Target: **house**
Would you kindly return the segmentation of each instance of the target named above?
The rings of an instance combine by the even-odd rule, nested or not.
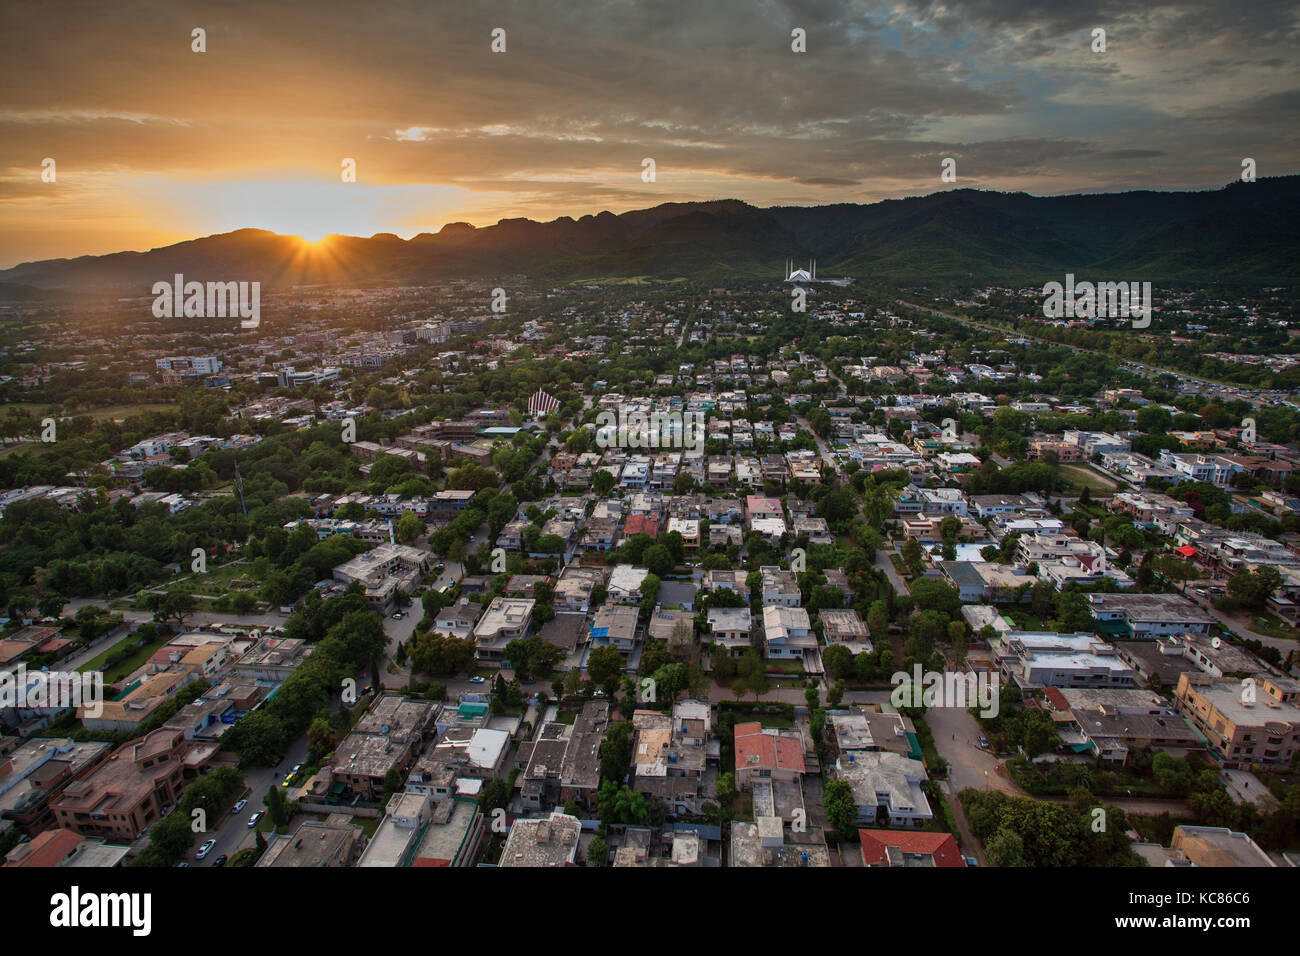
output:
[[[710,608],[706,620],[709,630],[708,638],[714,646],[715,653],[720,647],[728,657],[737,658],[753,645],[750,637],[752,622],[750,607],[736,608]]]
[[[784,511],[780,499],[754,495],[748,495],[745,500],[745,517],[751,524],[756,519],[784,519]]]
[[[131,846],[109,844],[101,839],[83,836],[70,830],[56,828],[37,833],[30,841],[21,843],[6,855],[4,868],[32,867],[37,868],[70,867],[113,867],[121,865],[131,850]]]
[[[668,520],[667,533],[677,533],[682,537],[685,547],[693,549],[700,547],[700,520],[672,517]]]
[[[183,786],[183,759],[187,747],[183,733],[169,728],[160,728],[118,748],[86,777],[69,783],[57,800],[51,804],[56,826],[82,835],[132,843],[151,825],[162,817],[165,809],[176,805]]]
[[[697,590],[694,584],[688,581],[662,581],[658,593],[658,602],[665,607],[674,607],[689,611],[694,611],[697,594]]]
[[[867,708],[854,708],[846,713],[832,713],[828,718],[834,738],[836,752],[843,754],[849,752],[887,751],[916,760],[921,760],[923,755],[915,727],[910,718],[896,713],[884,713]]]
[[[661,605],[656,607],[650,619],[647,629],[648,636],[657,640],[672,641],[677,640],[679,633],[688,636],[693,642],[694,630],[694,616],[689,610],[665,608]]]
[[[1225,828],[1180,825],[1175,829],[1170,849],[1188,863],[1200,867],[1274,867],[1278,865],[1246,834]]]
[[[855,655],[862,653],[870,653],[873,649],[873,644],[870,638],[870,632],[855,610],[847,609],[828,609],[820,610],[818,616],[823,628],[823,635],[828,645],[843,644]]]
[[[711,592],[723,590],[730,590],[744,597],[748,597],[749,590],[746,571],[740,570],[710,570],[705,573],[703,584],[704,589]]]
[[[787,867],[808,868],[830,867],[829,851],[819,828],[810,828],[802,834],[787,832],[780,817],[759,817],[755,823],[736,821],[731,825],[731,844],[728,862],[730,866],[776,868]]]
[[[555,585],[553,593],[553,606],[556,613],[589,613],[591,606],[594,589],[604,584],[604,572],[603,568],[578,565],[566,565]]]
[[[965,867],[966,863],[952,834],[920,832],[896,832],[861,829],[859,833],[862,859],[864,867]]]
[[[817,517],[802,517],[793,519],[793,532],[796,538],[806,536],[810,544],[832,544],[834,539],[830,532],[829,526],[825,518]]]
[[[502,661],[505,656],[505,647],[510,641],[527,637],[531,627],[533,612],[536,602],[532,599],[498,597],[493,600],[473,630],[477,658],[482,661]]]
[[[362,828],[351,823],[351,817],[345,813],[333,813],[324,820],[307,820],[291,835],[275,840],[255,863],[256,867],[339,868],[353,865],[365,840]]]
[[[1286,765],[1300,749],[1300,681],[1261,673],[1247,683],[1239,680],[1216,678],[1208,674],[1182,673],[1175,691],[1177,708],[1207,740],[1211,750],[1223,765],[1229,769],[1251,764]]]
[[[393,771],[403,778],[423,748],[425,734],[429,731],[440,708],[437,703],[393,694],[380,694],[345,739],[336,746],[332,764],[332,780],[335,785],[342,785],[346,792],[359,795],[366,800],[377,800],[385,792],[388,774]]]
[[[757,722],[739,724],[734,727],[735,779],[738,790],[751,789],[756,781],[776,781],[786,783],[795,783],[801,780],[806,768],[802,738],[798,731],[764,728]]]
[[[634,729],[631,784],[633,790],[664,801],[671,815],[692,815],[701,813],[706,762],[705,742],[691,721],[654,710],[636,710],[632,717]]]
[[[393,606],[398,590],[411,593],[430,567],[430,553],[413,547],[386,543],[356,556],[333,569],[333,579],[345,585],[358,581],[364,587],[367,607],[385,613]]]
[[[580,819],[558,811],[554,811],[544,819],[516,819],[510,828],[498,865],[502,867],[551,867],[576,865],[576,857],[581,831]]]
[[[638,630],[639,608],[628,605],[607,604],[597,610],[593,618],[590,631],[591,643],[596,646],[614,646],[625,657],[631,656],[638,643]]]
[[[928,778],[923,763],[889,751],[856,751],[842,754],[835,764],[834,778],[847,782],[852,790],[859,824],[901,827],[921,827],[935,815],[921,787]]]
[[[1103,641],[1091,632],[1064,633],[1013,631],[993,639],[1002,675],[1024,691],[1054,686],[1061,687],[1137,687],[1137,679],[1133,669],[1120,658],[1114,645]]]
[[[816,654],[817,640],[812,628],[808,612],[800,607],[778,606],[763,607],[763,623],[767,658],[772,659],[803,660]]]
[[[1103,633],[1122,638],[1145,639],[1189,633],[1206,634],[1215,623],[1214,619],[1191,600],[1179,594],[1092,593],[1087,595],[1091,611]]]
[[[1126,764],[1130,754],[1150,749],[1173,752],[1175,756],[1184,756],[1189,750],[1200,750],[1200,743],[1192,729],[1167,701],[1151,691],[1139,689],[1090,689],[1048,687],[1044,695],[1063,743],[1077,753],[1088,753],[1110,763]]]
[[[649,573],[647,569],[635,567],[629,564],[620,564],[615,566],[610,576],[607,589],[607,600],[614,603],[639,604],[642,598],[640,588]]]
[[[794,572],[771,566],[760,567],[761,581],[761,602],[764,607],[772,606],[799,607],[802,602],[802,595]]]
[[[709,536],[708,543],[710,547],[727,547],[733,545],[740,548],[743,540],[743,533],[741,527],[734,525],[711,524],[709,528]]]
[[[435,616],[433,631],[461,639],[468,639],[472,636],[474,628],[479,619],[481,608],[480,604],[472,604],[463,596],[459,601],[452,605],[440,609]]]
[[[1032,587],[1038,579],[1024,571],[992,562],[976,561],[940,561],[938,566],[944,577],[957,591],[962,602],[981,603],[1008,603],[1029,600]]]

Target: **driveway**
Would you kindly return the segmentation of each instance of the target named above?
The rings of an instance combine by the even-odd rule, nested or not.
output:
[[[897,571],[889,556],[893,551],[893,549],[876,551],[875,564],[876,569],[883,571],[898,595],[905,596],[910,595],[910,591],[906,582]]]

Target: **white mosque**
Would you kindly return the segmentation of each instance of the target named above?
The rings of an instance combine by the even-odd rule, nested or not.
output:
[[[852,278],[823,279],[817,277],[816,266],[816,259],[811,259],[807,268],[795,268],[792,260],[787,260],[785,271],[786,277],[782,282],[790,284],[799,285],[817,283],[847,286],[853,282]]]

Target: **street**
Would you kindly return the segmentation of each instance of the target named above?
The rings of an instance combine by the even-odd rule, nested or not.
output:
[[[254,829],[248,827],[249,817],[258,810],[267,810],[263,798],[271,786],[278,786],[292,767],[305,761],[308,748],[307,739],[305,734],[296,740],[280,763],[271,768],[251,768],[244,772],[244,780],[250,791],[246,798],[248,803],[240,812],[229,815],[212,833],[196,835],[194,847],[185,860],[192,866],[213,866],[216,860],[223,855],[231,857],[240,850],[255,845]],[[206,839],[214,839],[218,842],[202,861],[194,860],[194,854]]]

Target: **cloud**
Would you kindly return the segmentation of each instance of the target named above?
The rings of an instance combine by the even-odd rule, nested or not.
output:
[[[132,211],[163,229],[198,228],[197,222],[165,222],[142,185],[167,177],[194,182],[197,197],[226,180],[337,182],[340,159],[356,158],[360,185],[452,189],[464,204],[450,213],[439,203],[408,211],[411,223],[446,215],[482,224],[484,216],[581,214],[730,195],[760,204],[862,201],[940,190],[940,159],[958,158],[959,185],[1053,193],[1142,186],[1169,188],[1217,185],[1233,177],[1246,143],[1273,174],[1295,172],[1300,24],[1295,4],[1263,0],[1248,4],[1030,0],[892,0],[781,0],[500,2],[356,3],[328,0],[312,5],[236,0],[194,12],[155,2],[107,9],[81,3],[16,1],[0,9],[0,60],[6,64],[7,106],[0,113],[0,215],[8,234],[21,233],[42,197],[82,203],[87,222],[110,216],[125,236]],[[34,190],[44,155],[58,159],[60,192]],[[207,29],[207,53],[190,51],[190,29]],[[807,53],[792,53],[789,34],[797,26],[807,33]],[[1091,52],[1091,30],[1107,29],[1107,53]],[[641,160],[656,159],[657,182],[641,183]],[[491,31],[506,30],[507,52],[491,52]]]

